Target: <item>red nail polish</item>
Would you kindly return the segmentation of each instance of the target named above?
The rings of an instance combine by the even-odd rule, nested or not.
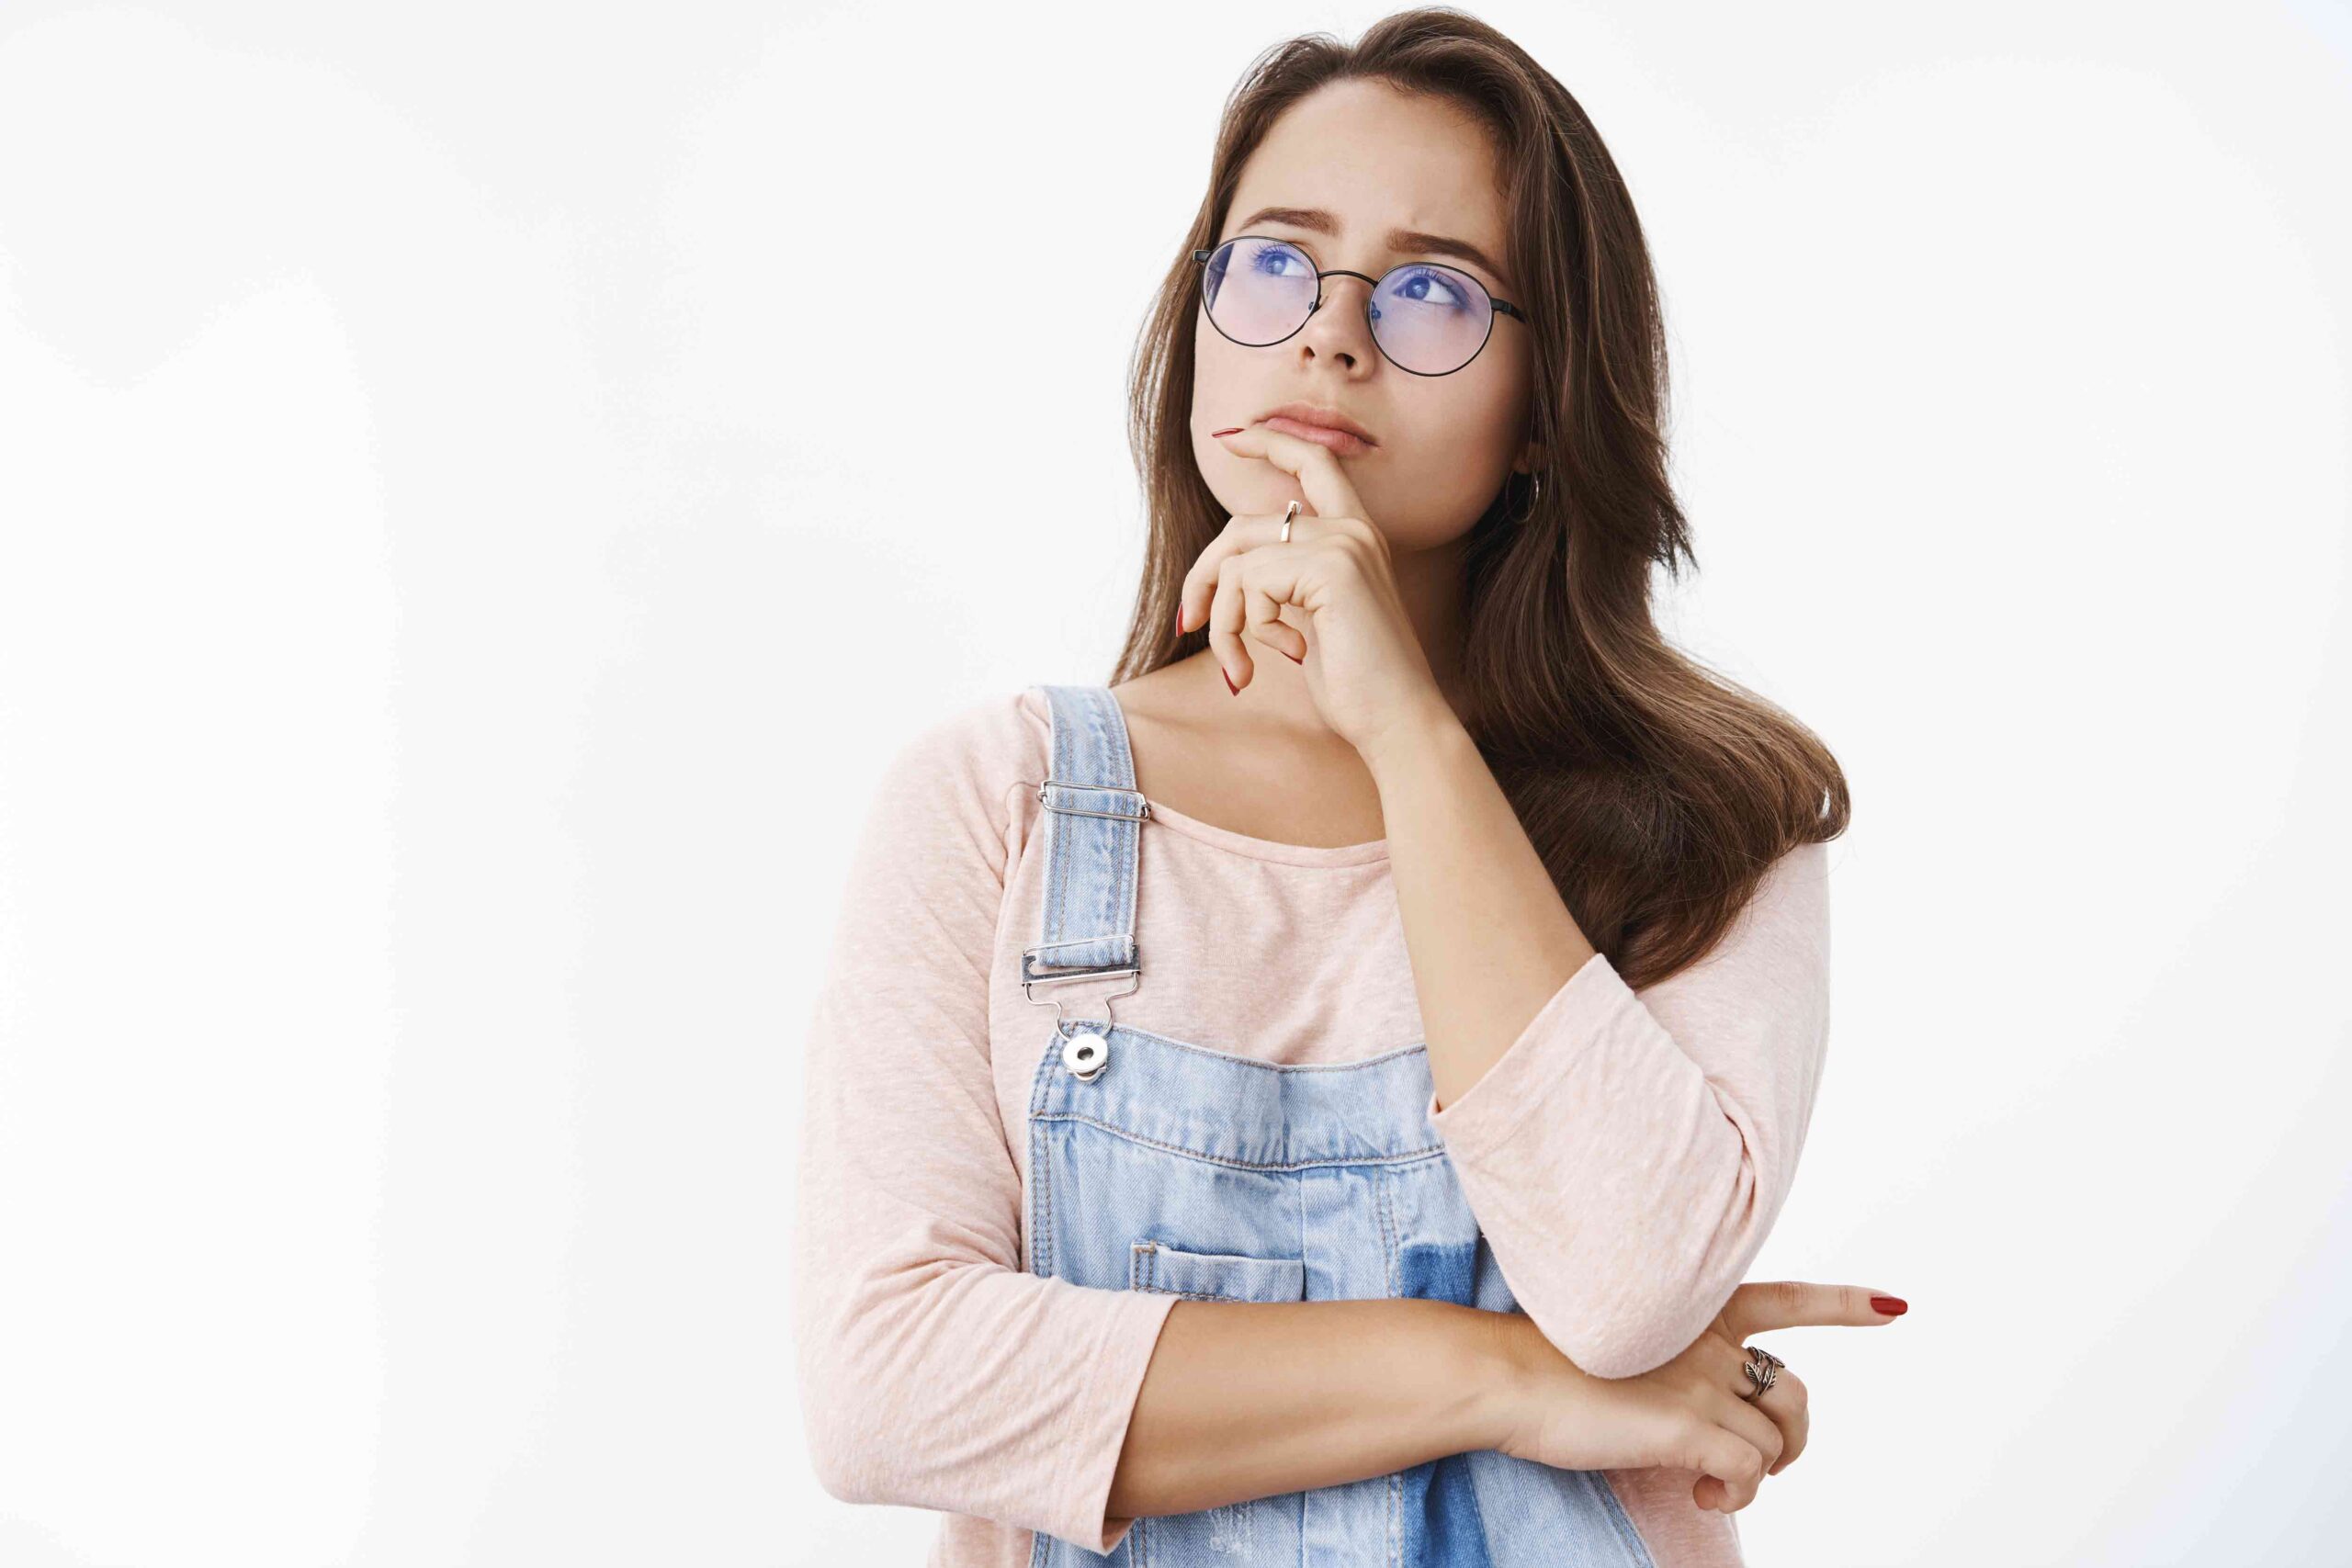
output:
[[[1231,681],[1230,677],[1220,665],[1220,673],[1228,687],[1229,693],[1238,696],[1238,689]]]
[[[1237,433],[1244,427],[1231,427],[1230,429],[1216,431],[1211,433],[1213,436],[1219,437]]]
[[[1890,1316],[1900,1315],[1907,1311],[1907,1304],[1903,1299],[1886,1296],[1872,1296],[1870,1301],[1874,1310]]]

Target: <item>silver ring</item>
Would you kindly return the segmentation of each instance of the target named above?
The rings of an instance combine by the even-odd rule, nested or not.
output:
[[[1287,505],[1281,527],[1279,542],[1288,543],[1291,537],[1292,521],[1301,511],[1301,502],[1293,499]]]
[[[1754,1393],[1740,1396],[1752,1402],[1758,1399],[1774,1385],[1780,1370],[1785,1366],[1785,1362],[1760,1348],[1750,1345],[1742,1348],[1750,1359],[1743,1363],[1743,1370],[1754,1387]]]

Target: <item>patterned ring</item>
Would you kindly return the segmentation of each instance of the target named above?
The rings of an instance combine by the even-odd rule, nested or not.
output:
[[[1758,1399],[1776,1383],[1779,1371],[1786,1363],[1760,1348],[1750,1345],[1742,1348],[1750,1359],[1743,1363],[1743,1370],[1754,1386],[1754,1393],[1740,1396],[1752,1401]]]

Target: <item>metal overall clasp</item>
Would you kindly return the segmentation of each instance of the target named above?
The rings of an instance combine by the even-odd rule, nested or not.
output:
[[[1047,974],[1036,973],[1038,955],[1056,950],[1098,943],[1127,933],[1108,933],[1027,946],[1023,951],[1023,987],[1024,998],[1034,1005],[1054,1005],[1057,1012],[1055,1031],[1065,1041],[1064,1056],[1075,1077],[1091,1081],[1108,1062],[1107,1028],[1115,1022],[1110,1004],[1114,998],[1133,994],[1140,986],[1140,964],[1085,966]],[[1088,1028],[1072,1034],[1060,997],[1037,998],[1036,988],[1085,980],[1124,978],[1135,981],[1124,989],[1102,994],[1105,1008],[1102,1032]],[[1134,813],[1099,811],[1051,804],[1047,791],[1057,782],[1048,778],[1038,786],[1038,802],[1049,811],[1139,822],[1149,818],[1149,802],[1137,791],[1108,786],[1082,786],[1102,792],[1133,795],[1138,809]]]

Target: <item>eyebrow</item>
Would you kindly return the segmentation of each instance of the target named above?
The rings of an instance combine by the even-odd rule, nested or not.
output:
[[[1401,228],[1390,230],[1385,240],[1392,253],[1419,253],[1451,256],[1476,264],[1509,288],[1508,275],[1480,249],[1467,242],[1438,234]],[[1340,223],[1333,214],[1325,209],[1272,206],[1261,209],[1240,226],[1245,231],[1265,222],[1301,228],[1333,237],[1340,232]]]

